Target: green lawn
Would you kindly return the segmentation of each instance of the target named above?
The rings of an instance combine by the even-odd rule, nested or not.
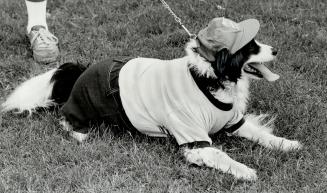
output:
[[[323,0],[249,0],[245,1],[229,0],[186,0],[174,1],[167,1],[182,19],[191,32],[196,33],[214,17],[225,16],[237,21],[249,18],[257,18],[262,25],[257,40],[277,47],[279,51],[278,60],[270,66],[282,76],[277,82],[255,81],[252,85],[248,112],[266,113],[277,115],[275,134],[284,137],[301,141],[305,148],[298,152],[284,153],[266,149],[246,140],[234,137],[229,138],[223,132],[213,137],[215,146],[220,146],[233,158],[257,170],[258,182],[237,181],[232,176],[212,169],[188,166],[178,153],[178,146],[170,139],[155,139],[140,135],[135,136],[109,131],[102,136],[96,135],[85,144],[78,144],[60,131],[58,122],[59,116],[56,112],[40,112],[30,117],[8,113],[3,118],[0,129],[0,192],[56,192],[60,193],[89,192],[238,192],[327,192],[327,64],[327,2]],[[153,57],[168,59],[184,56],[183,46],[188,39],[187,35],[162,6],[159,1],[147,0],[49,0],[48,7],[49,12],[48,23],[50,29],[60,40],[61,58],[59,63],[47,66],[36,64],[33,60],[28,41],[25,36],[26,19],[26,8],[23,0],[0,0],[0,100],[5,98],[20,82],[51,67],[68,61],[79,62],[86,65],[110,57],[118,55]],[[216,5],[225,6],[225,10],[218,9]]]

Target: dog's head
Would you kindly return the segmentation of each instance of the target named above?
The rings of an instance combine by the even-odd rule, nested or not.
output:
[[[272,61],[276,58],[277,52],[273,47],[260,43],[253,39],[245,45],[243,47],[233,54],[230,53],[228,49],[223,49],[215,53],[202,47],[201,43],[197,40],[192,40],[187,44],[186,49],[187,54],[190,59],[189,63],[191,68],[195,69],[199,76],[201,76],[209,78],[214,79],[219,82],[218,85],[223,85],[227,81],[236,83],[239,79],[243,77],[247,77],[255,79],[261,79],[263,78],[269,81],[274,81],[278,79],[279,75],[272,72],[266,67],[265,63]]]
[[[274,59],[277,53],[272,47],[258,42],[254,39],[259,30],[260,25],[258,20],[254,19],[248,19],[238,23],[226,18],[220,17],[211,20],[207,26],[199,31],[196,42],[198,47],[192,49],[196,52],[210,64],[210,68],[213,73],[209,73],[210,76],[218,79],[219,85],[224,85],[223,83],[227,81],[232,82],[237,82],[243,75],[251,78],[264,78],[269,81],[273,81],[278,80],[279,76],[270,71],[263,63],[268,62]],[[197,68],[203,73],[205,65],[200,64],[201,68]],[[208,72],[206,72],[206,73],[208,77]]]
[[[266,67],[264,63],[274,60],[278,52],[270,46],[260,43],[253,39],[235,53],[231,54],[227,49],[223,49],[220,51],[214,54],[215,61],[210,62],[215,74],[220,81],[228,81],[237,82],[237,80],[243,76],[246,76],[250,78],[259,79],[264,78],[269,81],[273,81],[278,80],[279,76],[271,71]]]

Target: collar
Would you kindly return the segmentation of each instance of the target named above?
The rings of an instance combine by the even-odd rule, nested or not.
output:
[[[204,58],[209,62],[210,62],[210,63],[215,61],[215,55],[214,51],[211,50],[204,46],[202,42],[201,43],[200,39],[196,38],[196,41],[198,45],[198,47],[193,49],[194,52],[199,54],[200,56]]]
[[[207,78],[202,78],[197,75],[194,69],[190,69],[190,72],[194,80],[198,87],[207,98],[214,106],[223,111],[230,111],[233,107],[233,103],[226,103],[222,102],[214,97],[210,92],[210,88],[207,80],[209,79]]]

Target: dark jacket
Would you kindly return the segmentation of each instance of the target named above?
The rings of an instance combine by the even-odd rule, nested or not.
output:
[[[119,85],[118,83],[119,73],[124,64],[131,58],[127,58],[123,60],[105,60],[99,63],[92,65],[79,77],[74,85],[68,100],[61,109],[62,112],[67,121],[74,127],[74,130],[82,130],[88,128],[92,124],[98,122],[109,122],[121,126],[128,127],[132,127],[123,109],[119,93]]]

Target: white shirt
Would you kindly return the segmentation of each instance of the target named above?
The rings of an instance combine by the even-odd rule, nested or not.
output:
[[[198,87],[190,73],[188,66],[188,59],[185,57],[172,60],[163,60],[148,58],[135,58],[126,63],[119,73],[119,80],[120,94],[124,110],[134,127],[142,133],[152,136],[163,137],[168,135],[160,128],[165,128],[177,141],[179,145],[196,141],[206,141],[212,143],[209,134],[215,133],[224,127],[230,126],[238,122],[243,116],[237,110],[223,111],[214,106],[206,97]]]

